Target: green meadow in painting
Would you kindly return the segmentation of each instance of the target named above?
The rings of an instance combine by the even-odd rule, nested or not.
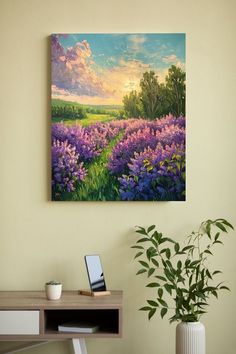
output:
[[[51,149],[52,201],[185,201],[185,34],[52,34],[51,39],[51,125],[52,144]]]

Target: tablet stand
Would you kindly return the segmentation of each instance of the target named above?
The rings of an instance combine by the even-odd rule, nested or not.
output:
[[[88,290],[79,290],[79,294],[81,295],[90,296],[104,296],[111,295],[111,292],[109,291],[99,291],[95,292]]]

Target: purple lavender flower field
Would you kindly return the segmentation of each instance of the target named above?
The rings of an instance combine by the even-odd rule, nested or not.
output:
[[[52,191],[54,200],[103,200],[150,201],[185,200],[185,118],[181,116],[177,118],[170,115],[163,118],[150,121],[143,119],[114,120],[107,123],[97,123],[88,127],[83,127],[79,124],[69,126],[62,122],[52,124]],[[92,175],[88,173],[92,169]]]

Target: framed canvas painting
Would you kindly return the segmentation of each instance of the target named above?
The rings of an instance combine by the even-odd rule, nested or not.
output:
[[[52,200],[57,201],[185,201],[185,34],[178,33],[174,34],[143,33],[131,34],[88,34],[51,34],[51,150]]]

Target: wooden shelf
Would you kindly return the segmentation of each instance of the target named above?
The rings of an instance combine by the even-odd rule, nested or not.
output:
[[[54,301],[46,300],[45,291],[0,292],[0,340],[16,340],[14,341],[25,340],[35,341],[44,340],[58,340],[87,337],[110,337],[117,338],[122,336],[122,291],[112,291],[110,296],[98,297],[89,297],[84,295],[80,295],[77,291],[64,291],[60,300]],[[75,320],[90,321],[99,325],[99,330],[94,333],[89,333],[59,332],[57,329],[59,324]],[[11,333],[4,329],[4,322],[1,328],[1,315],[7,317],[8,322],[12,320],[16,314],[19,322],[18,327],[13,322]],[[21,322],[21,312],[22,314],[22,322],[25,322],[23,315],[26,316],[26,322],[34,315],[35,327],[36,334],[27,333],[27,323],[22,323]],[[21,326],[26,328],[23,332]],[[11,321],[9,326],[11,327]]]

